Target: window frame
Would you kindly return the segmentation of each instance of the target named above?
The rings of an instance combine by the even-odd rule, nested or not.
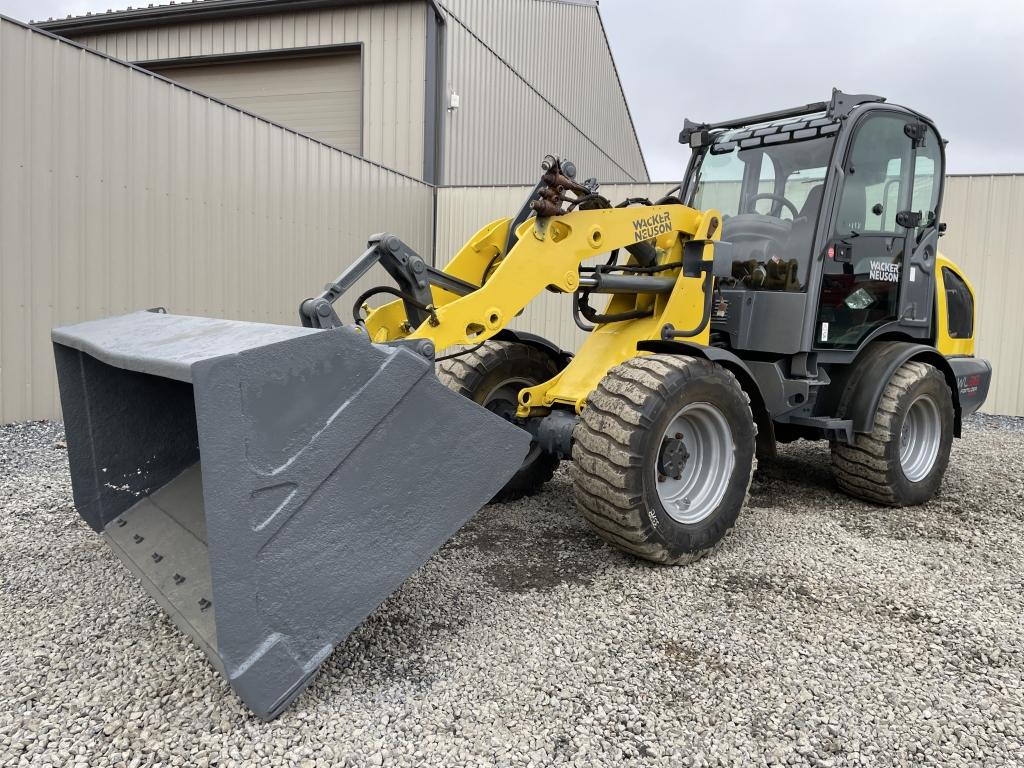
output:
[[[913,115],[894,110],[876,109],[867,112],[855,123],[841,161],[843,177],[838,189],[834,214],[829,226],[830,237],[834,240],[847,239],[852,236],[848,233],[841,237],[837,227],[847,182],[851,175],[849,171],[853,153],[864,128],[876,120],[899,120],[905,125],[915,122]],[[895,224],[895,214],[902,210],[911,202],[913,183],[913,170],[916,163],[916,154],[908,135],[905,140],[910,147],[909,162],[901,162],[897,203],[893,218],[894,229],[863,229],[853,237],[905,237],[906,229]],[[883,190],[883,205],[889,194],[889,185],[894,179],[887,175],[881,183]],[[883,223],[886,218],[883,212]],[[866,208],[865,218],[868,212]]]
[[[948,266],[942,265],[940,269],[941,275],[941,287],[944,293],[944,302],[946,318],[946,334],[951,340],[958,341],[973,340],[975,331],[976,304],[974,295],[969,285],[959,274]],[[968,335],[954,335],[952,304],[950,300],[950,289],[951,285],[955,286],[956,290],[966,296],[968,303],[966,307],[968,324]]]

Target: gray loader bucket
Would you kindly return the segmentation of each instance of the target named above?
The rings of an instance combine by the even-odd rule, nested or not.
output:
[[[333,648],[502,487],[517,470],[529,449],[530,435],[438,383],[431,362],[405,349],[373,345],[355,328],[321,330],[141,312],[53,330],[53,337],[75,502],[83,519],[105,539],[180,627],[194,638],[251,709],[266,720],[277,716],[306,685]]]

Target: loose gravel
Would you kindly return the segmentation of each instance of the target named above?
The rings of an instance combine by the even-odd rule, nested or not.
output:
[[[311,687],[281,719],[266,725],[250,715],[194,645],[173,625],[73,510],[61,426],[39,422],[0,428],[0,765],[550,765],[1015,765],[1024,757],[1024,420],[980,416],[967,423],[965,439],[957,442],[941,495],[923,507],[895,511],[841,497],[829,476],[827,447],[797,442],[758,471],[749,506],[718,552],[685,569],[651,566],[619,553],[591,534],[573,509],[570,484],[563,469],[540,497],[486,508],[339,647]]]

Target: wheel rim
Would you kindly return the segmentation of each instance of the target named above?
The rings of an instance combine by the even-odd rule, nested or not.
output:
[[[535,383],[522,378],[509,378],[495,385],[483,399],[482,406],[512,423],[516,423],[516,412],[518,404],[518,395],[520,390],[534,385]],[[535,439],[531,444],[530,450],[523,462],[524,467],[535,459],[541,451],[540,446]]]
[[[487,393],[480,405],[510,421],[514,420],[518,402],[518,395],[520,390],[526,387],[533,386],[531,382],[521,378],[509,378],[498,383]]]
[[[922,394],[912,402],[904,418],[900,434],[900,461],[904,475],[912,482],[920,482],[931,472],[938,456],[941,440],[941,420],[938,406],[930,395]]]
[[[706,518],[717,508],[729,487],[735,464],[734,440],[727,419],[715,405],[701,402],[688,404],[677,413],[662,436],[657,461],[654,469],[656,486],[660,500],[667,514],[675,521],[685,524],[695,524]]]

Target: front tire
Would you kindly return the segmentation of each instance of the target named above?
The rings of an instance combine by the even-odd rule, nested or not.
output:
[[[889,506],[909,506],[925,503],[938,492],[948,462],[953,436],[954,409],[951,393],[943,374],[934,367],[921,362],[911,361],[902,365],[893,375],[884,391],[875,414],[872,432],[868,434],[857,434],[853,445],[837,442],[831,444],[833,474],[840,489],[847,494],[868,501]]]
[[[734,524],[746,498],[755,465],[755,427],[747,396],[731,372],[704,359],[662,354],[634,358],[610,370],[590,396],[574,434],[574,486],[577,505],[594,530],[613,545],[650,561],[667,564],[685,564],[697,560],[714,547]]]
[[[519,390],[540,384],[554,377],[562,367],[553,357],[534,347],[520,343],[488,340],[480,348],[438,363],[438,378],[446,386],[510,421],[514,422]],[[521,468],[495,496],[491,502],[510,501],[535,494],[551,479],[559,463],[558,457],[544,450],[534,442]]]

